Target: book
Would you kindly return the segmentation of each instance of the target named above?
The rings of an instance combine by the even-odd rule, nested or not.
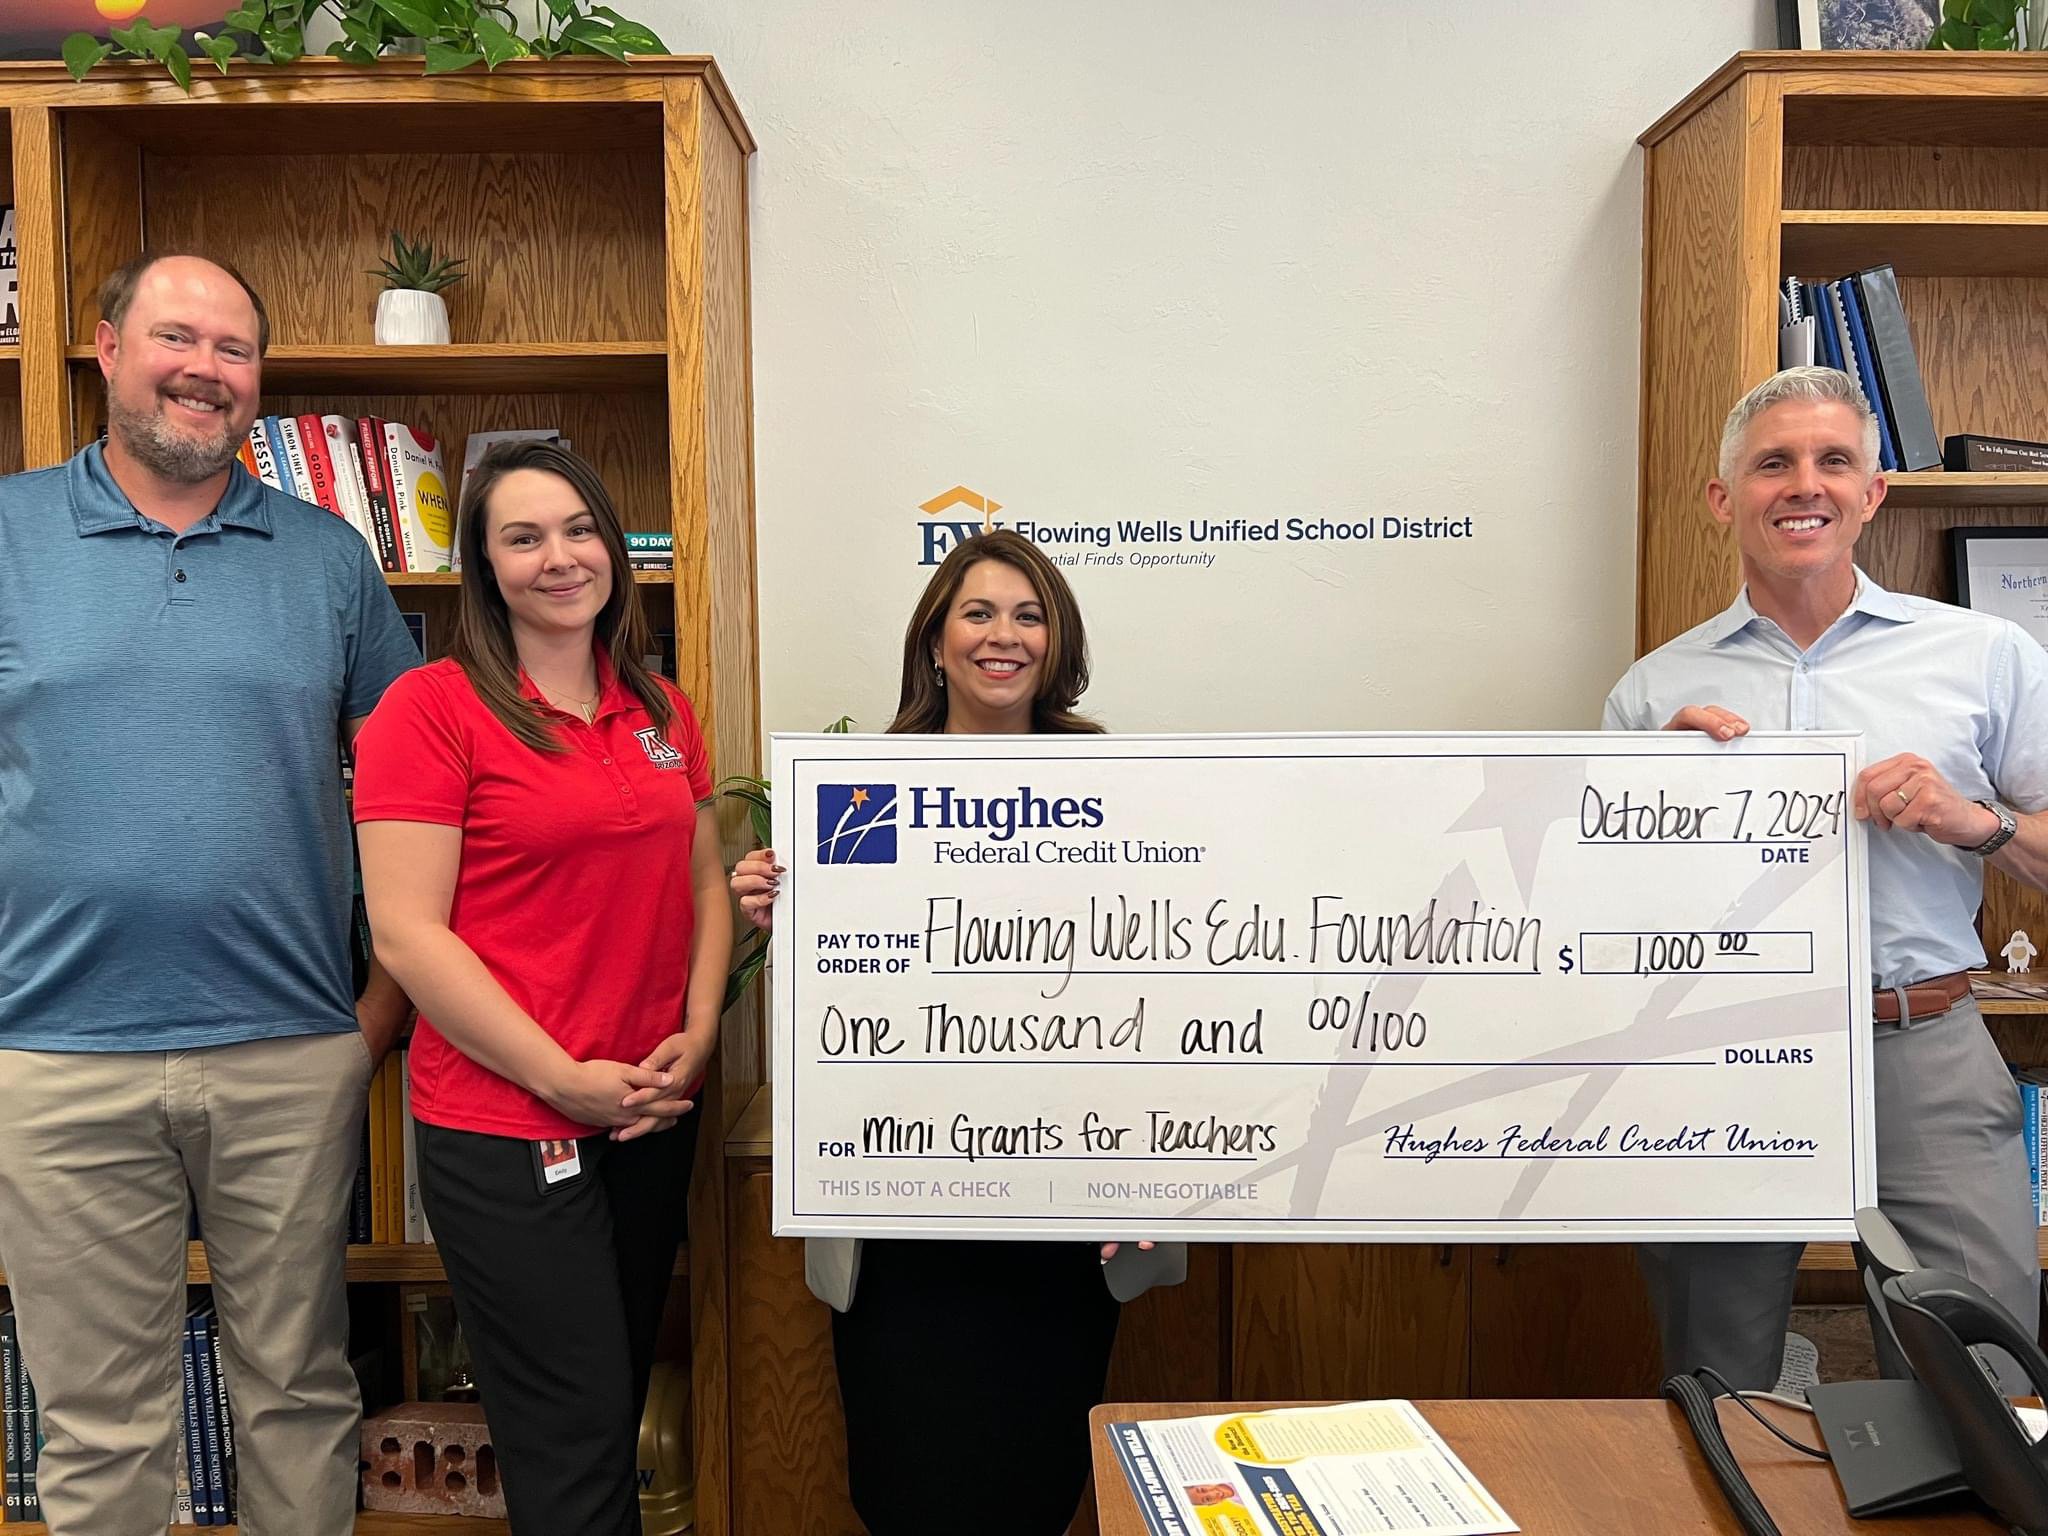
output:
[[[402,1154],[404,1191],[404,1242],[423,1243],[432,1241],[421,1202],[415,1127],[410,1111],[412,1090],[408,1051],[398,1051],[401,1095]]]
[[[367,494],[365,490],[352,420],[337,414],[327,414],[312,419],[317,421],[324,455],[330,465],[335,493],[344,517],[365,539],[374,555],[380,551],[371,525]]]
[[[1973,434],[1950,435],[1943,442],[1942,467],[1952,472],[2007,473],[2048,473],[2048,443],[1986,437]]]
[[[1899,468],[1896,445],[1887,413],[1872,346],[1866,329],[1854,281],[1845,279],[1831,287],[1838,297],[1849,332],[1857,375],[1878,426],[1880,468],[1888,473]]]
[[[446,476],[441,447],[435,438],[407,424],[387,421],[384,426],[390,504],[407,571],[452,571],[453,511],[446,487]]]
[[[278,490],[284,490],[285,486],[278,466],[275,444],[268,425],[268,419],[260,418],[252,425],[245,447],[249,450],[253,471],[264,484]]]
[[[260,479],[261,475],[255,458],[252,444],[255,427],[253,424],[250,437],[245,437],[237,451],[237,460],[249,474]]]
[[[197,1386],[197,1368],[193,1313],[188,1313],[182,1337],[183,1403],[183,1435],[190,1474],[194,1524],[209,1525],[213,1523],[205,1482],[206,1461],[202,1443]]]
[[[15,206],[11,204],[0,205],[0,345],[19,345],[20,339],[19,297]]]
[[[4,1456],[4,1500],[0,1500],[7,1522],[23,1521],[22,1500],[21,1431],[18,1416],[19,1377],[18,1340],[14,1313],[0,1310],[0,1443],[0,1456]]]
[[[20,1433],[22,1472],[22,1516],[25,1521],[38,1522],[44,1518],[40,1502],[38,1469],[43,1436],[35,1385],[17,1348],[18,1402],[18,1421]]]
[[[295,429],[304,461],[314,504],[346,519],[335,484],[334,468],[328,456],[324,432],[320,416],[305,414],[295,418]]]
[[[233,1431],[225,1373],[221,1363],[219,1319],[210,1307],[206,1314],[206,1358],[210,1363],[213,1386],[213,1403],[221,1452],[221,1476],[220,1485],[223,1523],[234,1524],[238,1516],[237,1473]]]
[[[1936,468],[1942,461],[1940,443],[1900,297],[1896,274],[1890,265],[1882,265],[1857,273],[1853,279],[1870,332],[1882,389],[1898,449],[1899,468],[1910,471]]]
[[[220,1429],[216,1404],[215,1364],[213,1360],[210,1307],[195,1314],[190,1323],[193,1336],[194,1378],[204,1458],[204,1477],[210,1525],[227,1524]]]
[[[275,418],[274,441],[282,444],[280,462],[287,492],[314,505],[318,505],[299,432],[297,420],[292,417],[280,416]]]
[[[558,428],[538,428],[534,429],[512,429],[471,433],[465,441],[462,468],[457,501],[458,508],[465,503],[473,473],[486,452],[497,444],[516,441],[538,441],[561,442],[561,434]]]
[[[359,461],[371,510],[372,526],[383,569],[388,573],[397,573],[405,569],[400,562],[395,530],[392,524],[383,446],[383,420],[373,417],[358,417],[356,421]]]
[[[394,1050],[387,1054],[381,1068],[384,1079],[386,1099],[385,1140],[382,1152],[387,1182],[387,1204],[390,1215],[388,1241],[397,1243],[405,1241],[405,1175],[403,1145],[403,1110],[401,1088],[401,1068],[402,1052]]]
[[[623,533],[628,554],[673,555],[674,534],[667,531],[659,532],[628,530]]]

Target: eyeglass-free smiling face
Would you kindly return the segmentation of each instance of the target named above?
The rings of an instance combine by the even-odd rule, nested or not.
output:
[[[563,477],[545,470],[522,468],[508,471],[491,487],[485,512],[485,551],[514,628],[541,633],[572,631],[592,627],[612,594],[613,566],[594,517],[575,488]]]
[[[1043,604],[1027,575],[1002,560],[980,560],[966,571],[941,629],[935,660],[944,674],[949,706],[948,730],[1028,732],[1033,702],[1039,690],[1049,640]]]

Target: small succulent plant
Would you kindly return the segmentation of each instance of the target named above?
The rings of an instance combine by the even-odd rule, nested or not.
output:
[[[381,277],[390,288],[416,290],[438,293],[463,279],[466,274],[458,270],[467,261],[463,258],[436,260],[432,244],[422,243],[409,245],[400,233],[394,229],[391,235],[393,256],[384,259],[378,269],[368,269],[371,275]]]

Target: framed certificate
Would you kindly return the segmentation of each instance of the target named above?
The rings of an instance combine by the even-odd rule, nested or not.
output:
[[[2015,621],[2043,646],[2048,646],[2048,527],[1956,527],[1949,532],[1958,604],[1974,610]]]

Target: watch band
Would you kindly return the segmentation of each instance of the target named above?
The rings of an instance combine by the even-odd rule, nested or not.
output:
[[[1979,799],[1978,804],[1989,810],[1999,819],[1998,829],[1983,843],[1967,850],[1978,857],[1989,857],[2001,849],[2016,835],[2018,828],[2016,817],[2012,811],[1997,801]]]

